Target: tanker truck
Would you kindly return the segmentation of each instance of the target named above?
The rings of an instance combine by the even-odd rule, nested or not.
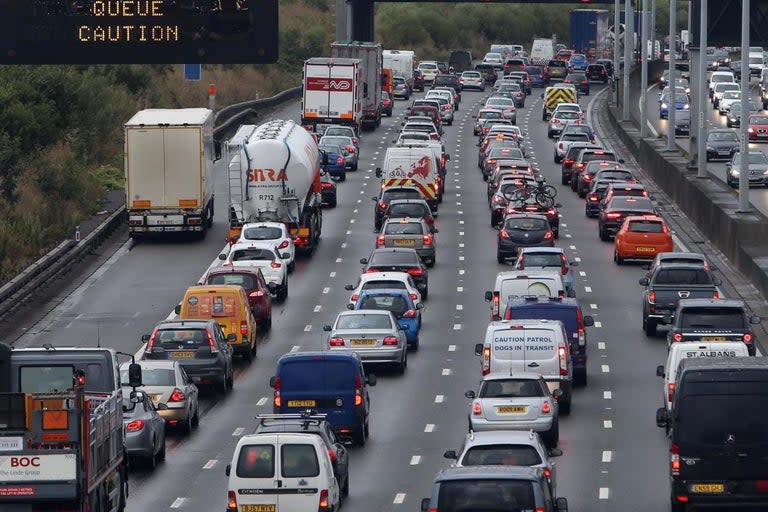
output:
[[[235,134],[226,144],[226,157],[228,162],[229,194],[229,242],[234,243],[239,237],[243,223],[269,221],[284,223],[293,238],[297,250],[304,254],[311,254],[319,243],[322,225],[320,172],[321,154],[311,134],[301,126],[289,120],[274,120],[260,125],[242,125]]]

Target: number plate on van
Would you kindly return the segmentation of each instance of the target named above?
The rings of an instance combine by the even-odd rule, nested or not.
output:
[[[724,483],[699,483],[697,484],[692,484],[690,487],[690,491],[694,493],[722,493],[725,491],[724,487]]]
[[[244,504],[240,506],[240,512],[276,512],[276,504],[256,504],[258,505],[250,504]]]
[[[720,336],[703,336],[702,339],[703,341],[718,342],[725,342],[727,338]]]
[[[316,407],[318,401],[314,400],[290,400],[286,402],[288,407]]]

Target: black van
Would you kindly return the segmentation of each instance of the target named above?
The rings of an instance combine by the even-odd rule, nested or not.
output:
[[[454,73],[459,74],[464,71],[472,70],[472,54],[467,50],[452,50],[448,61],[449,67],[454,68]]]
[[[677,373],[674,405],[670,413],[663,407],[656,412],[657,425],[670,430],[671,511],[676,512],[686,511],[688,505],[721,505],[732,504],[768,506],[768,475],[766,468],[768,453],[768,358],[762,357],[724,359],[697,358],[682,360]]]

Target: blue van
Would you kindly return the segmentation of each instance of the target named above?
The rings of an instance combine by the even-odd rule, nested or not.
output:
[[[584,386],[587,382],[587,340],[585,328],[595,325],[592,316],[584,316],[577,300],[573,298],[551,298],[540,296],[527,296],[525,297],[510,297],[505,314],[503,318],[507,320],[514,319],[539,319],[558,320],[563,323],[569,341],[573,368],[573,378],[574,384]]]
[[[356,444],[361,446],[365,444],[369,434],[370,401],[368,387],[376,384],[375,374],[365,374],[361,360],[357,354],[341,354],[330,352],[302,352],[284,354],[277,362],[276,374],[270,379],[270,386],[274,389],[273,410],[275,414],[303,412],[309,409],[322,414],[328,414],[326,418],[340,439],[350,439]]]

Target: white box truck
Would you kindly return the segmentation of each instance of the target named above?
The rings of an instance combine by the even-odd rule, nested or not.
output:
[[[364,83],[362,67],[359,59],[317,57],[306,60],[304,64],[302,110],[301,124],[310,131],[315,132],[319,124],[337,124],[351,126],[359,133],[363,117],[362,102]]]
[[[382,85],[383,53],[382,44],[370,42],[347,41],[337,42],[331,44],[331,57],[337,58],[359,59],[361,63],[364,83],[362,97],[363,125],[372,130],[381,125],[381,97]]]
[[[393,76],[399,76],[404,78],[408,84],[410,89],[413,90],[413,74],[415,58],[415,52],[406,50],[383,50],[383,67],[391,69]]]
[[[126,205],[129,223],[129,236],[135,239],[150,233],[193,232],[204,238],[207,229],[212,227],[214,212],[214,185],[213,174],[215,151],[213,134],[214,122],[213,110],[201,108],[182,109],[148,109],[138,112],[125,124],[124,159],[126,186]]]

